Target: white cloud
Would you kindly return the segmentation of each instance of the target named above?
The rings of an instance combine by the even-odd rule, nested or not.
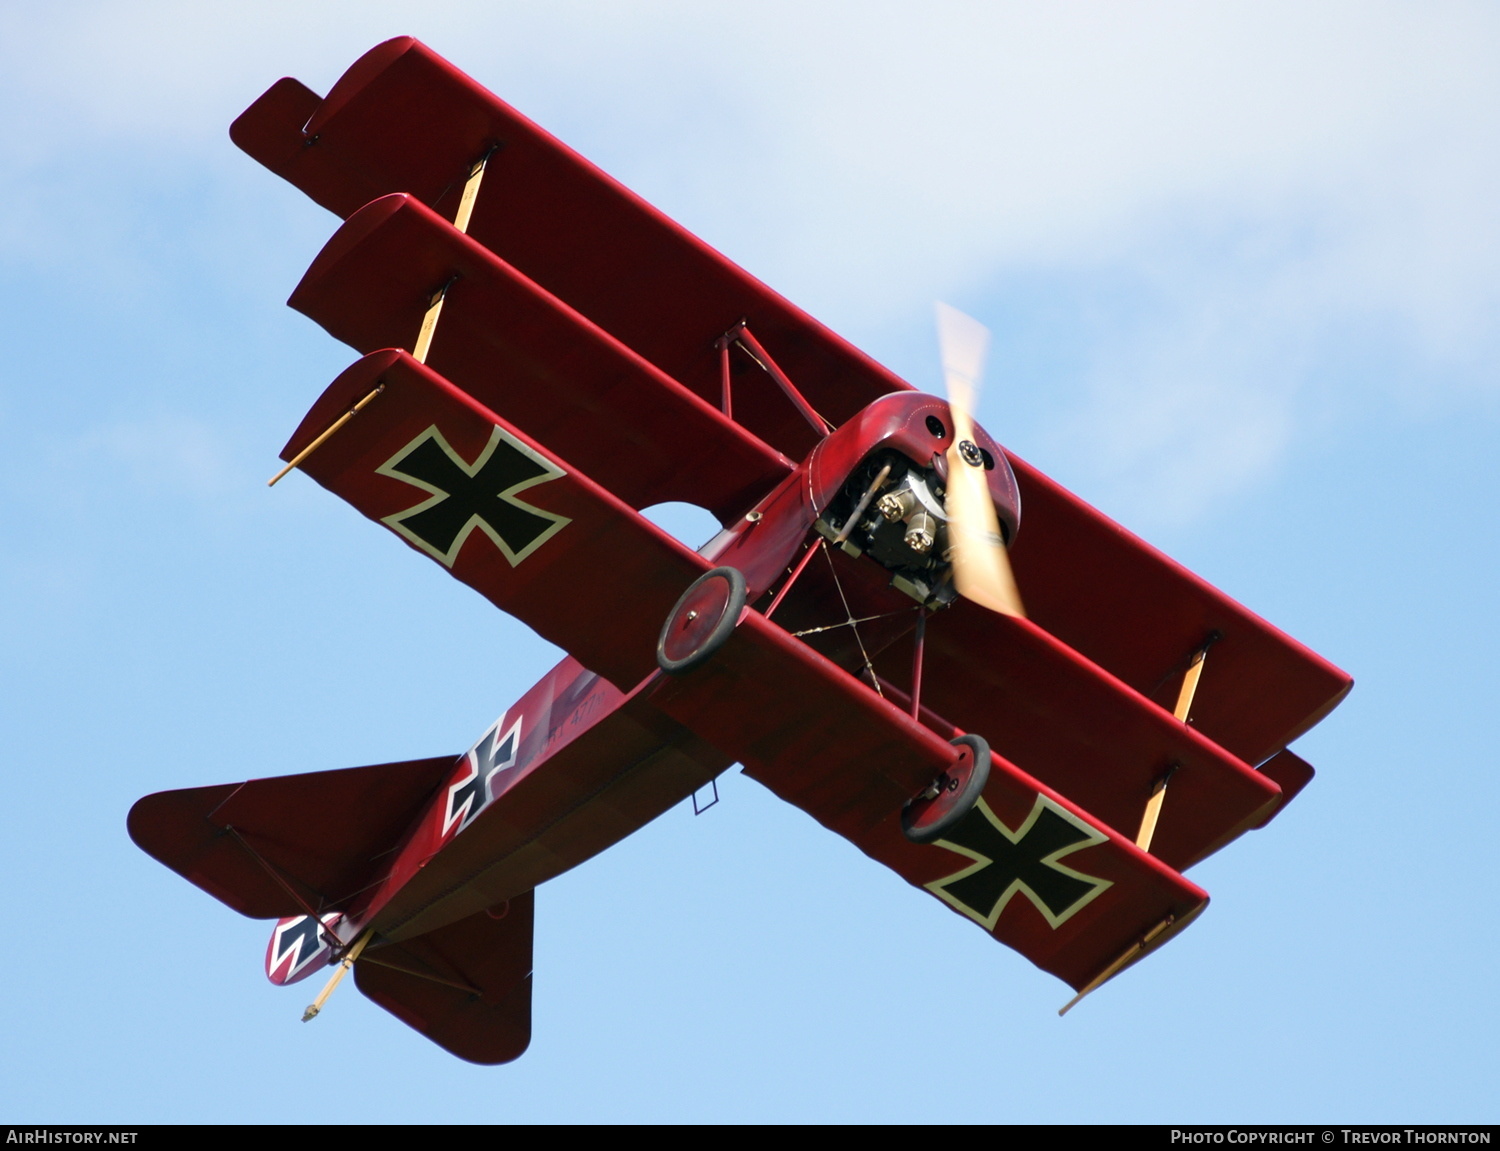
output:
[[[856,333],[924,324],[933,298],[981,298],[998,283],[1134,281],[1149,304],[1076,327],[1087,341],[1086,407],[1055,411],[1050,436],[1127,499],[1191,514],[1264,475],[1295,436],[1308,400],[1349,405],[1495,390],[1500,249],[1500,13],[1487,4],[923,4],[573,4],[550,5],[98,5],[33,9],[11,20],[17,67],[6,80],[9,183],[29,189],[0,244],[37,262],[77,232],[104,264],[120,208],[90,206],[109,182],[86,163],[97,152],[238,187],[255,177],[223,139],[228,120],[278,74],[295,74],[322,90],[364,49],[393,33],[412,31],[833,326]],[[1377,328],[1415,368],[1360,387],[1328,368],[1350,330]],[[1198,500],[1174,504],[1176,462],[1202,451]]]

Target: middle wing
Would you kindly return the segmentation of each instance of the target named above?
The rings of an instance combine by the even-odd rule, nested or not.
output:
[[[482,404],[571,459],[592,463],[602,483],[636,509],[671,500],[704,505],[727,525],[792,470],[790,461],[489,250],[408,195],[389,195],[356,212],[327,243],[290,298],[290,304],[363,353],[412,344],[436,291],[446,291],[427,363]]]

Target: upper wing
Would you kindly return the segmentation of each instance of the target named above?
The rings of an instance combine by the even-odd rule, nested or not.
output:
[[[1192,726],[1241,759],[1257,765],[1315,724],[1343,698],[1352,685],[1352,678],[1103,515],[1034,468],[1011,455],[1023,501],[1023,526],[1010,552],[1031,620],[1136,690],[1170,710],[1191,655],[1215,633],[1221,637],[1210,649],[1192,709]]]
[[[279,81],[234,122],[230,136],[243,150],[342,217],[383,195],[404,191],[451,219],[472,164],[489,154],[489,167],[468,230],[477,241],[705,399],[717,404],[720,394],[719,357],[713,341],[743,319],[816,410],[838,425],[884,392],[904,387],[873,361],[544,131],[418,41],[406,36],[379,45],[357,61],[322,99],[292,78]],[[750,376],[734,390],[736,419],[776,449],[800,460],[816,441],[810,428],[768,379]]]

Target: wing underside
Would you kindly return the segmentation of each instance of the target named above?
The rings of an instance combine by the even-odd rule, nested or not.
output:
[[[237,120],[230,134],[242,149],[340,216],[349,217],[380,197],[403,192],[447,219],[456,212],[467,172],[486,155],[490,168],[469,227],[471,241],[711,406],[720,404],[722,380],[714,339],[743,319],[815,408],[837,425],[880,395],[910,387],[676,224],[416,40],[403,36],[367,52],[323,98],[293,79],[280,80]],[[1194,727],[1252,766],[1272,756],[1325,715],[1349,689],[1351,678],[1137,538],[1035,469],[1013,457],[1025,516],[1011,555],[1033,622],[1137,692],[1167,710],[1194,652],[1217,636],[1194,707]],[[775,452],[799,459],[815,441],[806,423],[746,359],[735,361],[735,421]],[[453,356],[455,384],[470,387],[457,347],[445,353],[441,341],[434,348],[434,366]],[[415,284],[415,296],[440,288],[444,272],[434,263],[431,283]],[[400,324],[409,328],[419,302],[408,301]],[[368,331],[351,340],[365,352],[373,349]],[[408,347],[409,336],[376,342]],[[588,462],[570,447],[561,454]]]
[[[285,450],[290,457],[362,397],[376,391],[376,398],[302,465],[307,474],[488,598],[625,691],[653,671],[656,633],[682,589],[710,566],[584,474],[404,352],[387,349],[360,360],[329,386]]]
[[[359,990],[389,1012],[452,1053],[473,1063],[492,1064],[508,1062],[522,1055],[530,1043],[534,907],[534,893],[529,891],[509,899],[497,909],[488,909],[413,939],[365,950],[353,969]]]
[[[324,248],[291,297],[290,304],[362,353],[413,344],[435,292],[445,291],[441,316],[425,363],[477,401],[566,458],[588,465],[602,484],[636,509],[673,500],[708,507],[724,524],[734,520],[793,469],[791,463],[732,420],[412,197],[392,194],[355,212]]]
[[[1072,835],[1065,863],[1034,861],[1032,885],[1054,875],[1066,891],[1032,899],[1023,875],[1014,894],[990,901],[944,882],[977,863],[965,849],[908,843],[900,830],[901,807],[956,759],[953,746],[755,610],[745,612],[727,646],[704,667],[681,680],[665,679],[655,668],[656,633],[683,589],[708,568],[708,561],[682,547],[579,471],[405,353],[390,351],[368,356],[332,385],[298,435],[306,436],[358,396],[383,385],[378,397],[306,463],[310,476],[625,690],[647,679],[637,704],[655,708],[829,827],[1075,987],[1098,973],[1119,950],[1163,922],[1185,923],[1207,897],[1164,863],[1139,851],[1096,816],[998,756],[983,807],[1034,853],[1043,840],[1025,838],[1028,818],[1050,835]],[[498,493],[519,502],[529,537],[474,510]],[[505,486],[524,472],[530,486]]]
[[[1075,987],[1085,986],[1130,946],[1158,945],[1195,916],[1208,898],[1179,871],[1272,815],[1312,774],[1285,746],[1343,698],[1350,678],[1017,459],[1023,521],[1011,553],[1032,622],[1004,619],[963,604],[932,619],[919,724],[896,704],[913,686],[900,660],[880,665],[884,700],[836,659],[749,610],[723,650],[690,677],[663,680],[653,657],[657,632],[680,593],[710,566],[636,513],[666,499],[701,503],[728,525],[786,476],[818,436],[760,365],[719,338],[744,323],[816,412],[839,425],[880,396],[909,387],[415,41],[404,37],[372,49],[322,98],[294,80],[279,81],[236,122],[231,135],[244,150],[347,220],[308,271],[290,302],[365,356],[330,386],[284,448],[289,461],[361,400],[360,413],[300,465],[306,473],[633,697],[633,708],[654,709],[870,855]],[[984,799],[944,841],[918,846],[901,834],[900,809],[954,759],[947,735],[981,733],[996,750]],[[1147,799],[1170,776],[1170,800],[1150,855],[1132,842]],[[849,571],[847,614],[887,610],[869,565]],[[1189,727],[1170,715],[1184,673],[1209,648]],[[449,222],[479,161],[487,174],[465,233]],[[441,318],[425,364],[406,352],[441,298]]]
[[[901,829],[901,807],[955,760],[952,745],[753,611],[714,660],[681,680],[662,684],[650,702],[746,766],[744,771],[780,796],[1052,974],[1080,989],[1128,949],[1157,929],[1153,942],[1162,943],[1207,904],[1207,893],[1063,796],[996,755],[981,804],[942,841],[924,846],[908,841]],[[768,713],[779,717],[775,726],[760,721]]]

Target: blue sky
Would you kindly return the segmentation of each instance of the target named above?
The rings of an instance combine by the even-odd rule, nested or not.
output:
[[[0,1117],[22,1122],[655,1120],[1495,1122],[1496,734],[1500,388],[1500,14],[1484,4],[1033,5],[719,4],[104,4],[8,5],[0,29],[0,288],[9,339],[0,389],[4,727],[0,849],[13,932],[0,1004]],[[1058,1021],[1067,990],[734,772],[709,815],[679,809],[538,893],[534,1045],[517,1064],[482,1070],[455,1061],[347,988],[313,1025],[297,1022],[307,989],[273,989],[260,973],[268,925],[240,918],[137,851],[123,830],[131,801],[165,788],[458,752],[551,663],[547,646],[301,476],[265,490],[283,439],[352,353],[281,304],[336,222],[228,143],[228,122],[275,78],[291,73],[322,92],[368,46],[410,32],[919,387],[938,386],[930,301],[945,298],[991,326],[996,342],[981,419],[997,438],[1356,677],[1351,699],[1296,746],[1320,776],[1280,819],[1192,871],[1215,903],[1174,943]]]

